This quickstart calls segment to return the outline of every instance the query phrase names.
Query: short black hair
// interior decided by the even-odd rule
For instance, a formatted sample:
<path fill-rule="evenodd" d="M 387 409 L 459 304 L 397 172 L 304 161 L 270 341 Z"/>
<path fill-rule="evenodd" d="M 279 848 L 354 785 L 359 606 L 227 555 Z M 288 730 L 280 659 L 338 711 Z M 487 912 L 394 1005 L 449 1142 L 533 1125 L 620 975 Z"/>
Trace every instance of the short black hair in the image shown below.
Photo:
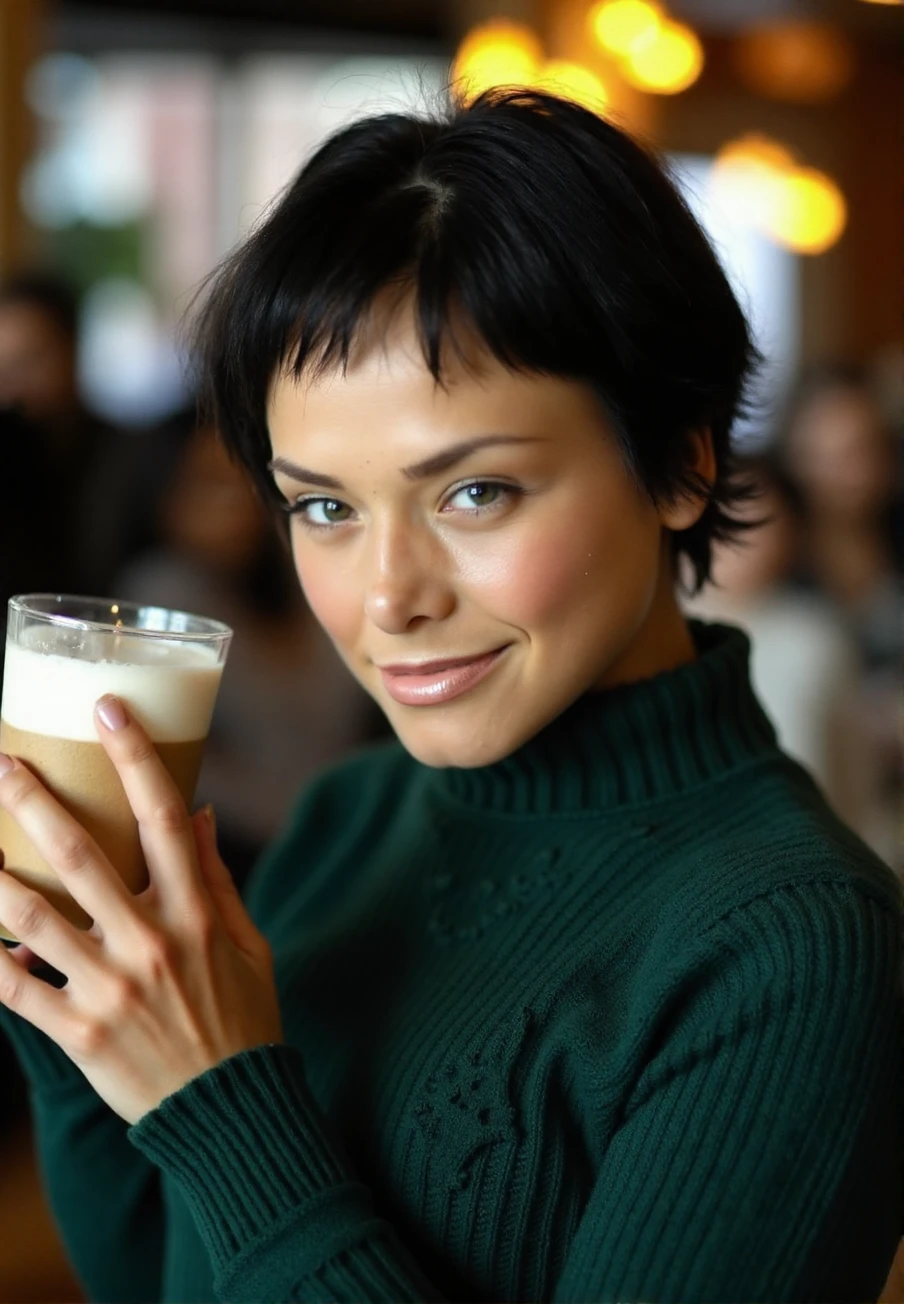
<path fill-rule="evenodd" d="M 64 279 L 52 273 L 43 271 L 32 271 L 11 275 L 0 283 L 0 306 L 7 304 L 25 304 L 39 309 L 51 320 L 61 333 L 74 342 L 77 334 L 78 324 L 78 298 L 72 286 Z"/>
<path fill-rule="evenodd" d="M 267 500 L 278 497 L 266 467 L 270 454 L 265 405 L 272 377 L 282 367 L 319 374 L 347 360 L 356 333 L 381 290 L 412 292 L 425 364 L 442 384 L 442 349 L 455 341 L 451 318 L 459 313 L 498 360 L 515 369 L 586 381 L 598 395 L 634 479 L 657 504 L 704 487 L 689 467 L 689 434 L 707 426 L 711 430 L 718 470 L 702 515 L 693 527 L 671 535 L 673 561 L 686 554 L 698 587 L 708 578 L 712 540 L 733 536 L 748 527 L 728 515 L 731 504 L 749 495 L 735 482 L 731 427 L 746 403 L 749 382 L 760 359 L 744 315 L 710 244 L 662 163 L 615 124 L 567 99 L 523 88 L 496 88 L 465 104 L 451 97 L 437 112 L 373 115 L 339 130 L 319 147 L 254 233 L 212 274 L 192 331 L 201 400 L 231 452 L 248 467 Z"/>

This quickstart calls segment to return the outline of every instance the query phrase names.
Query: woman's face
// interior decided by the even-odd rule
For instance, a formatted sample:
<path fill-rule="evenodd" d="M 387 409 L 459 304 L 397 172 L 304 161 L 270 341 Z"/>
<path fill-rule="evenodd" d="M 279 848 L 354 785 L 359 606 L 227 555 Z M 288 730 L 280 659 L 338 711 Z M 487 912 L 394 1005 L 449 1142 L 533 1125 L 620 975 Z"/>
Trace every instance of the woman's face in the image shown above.
<path fill-rule="evenodd" d="M 832 386 L 814 396 L 800 412 L 791 435 L 789 450 L 790 468 L 807 495 L 812 509 L 820 514 L 847 519 L 864 519 L 881 509 L 894 491 L 895 479 L 894 446 L 877 408 L 867 393 L 845 386 Z"/>
<path fill-rule="evenodd" d="M 674 597 L 662 525 L 683 529 L 698 518 L 703 504 L 688 502 L 659 511 L 633 486 L 598 403 L 583 384 L 541 375 L 512 373 L 475 345 L 469 359 L 480 366 L 476 375 L 449 356 L 445 389 L 435 385 L 420 353 L 410 312 L 403 312 L 353 352 L 347 371 L 315 381 L 277 377 L 271 387 L 269 410 L 274 480 L 284 497 L 298 506 L 290 521 L 295 563 L 307 600 L 353 674 L 384 710 L 405 747 L 424 764 L 469 767 L 491 763 L 512 752 L 587 690 L 649 676 L 691 658 L 694 651 Z"/>

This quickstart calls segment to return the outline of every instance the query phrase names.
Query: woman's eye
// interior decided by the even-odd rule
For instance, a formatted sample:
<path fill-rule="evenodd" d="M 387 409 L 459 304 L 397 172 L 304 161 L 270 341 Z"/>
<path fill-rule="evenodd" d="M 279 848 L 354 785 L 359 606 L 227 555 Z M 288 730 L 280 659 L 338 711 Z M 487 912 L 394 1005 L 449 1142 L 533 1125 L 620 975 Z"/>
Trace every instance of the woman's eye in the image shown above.
<path fill-rule="evenodd" d="M 484 510 L 499 505 L 502 501 L 515 492 L 513 486 L 491 481 L 477 481 L 461 487 L 447 499 L 444 509 L 472 511 Z"/>
<path fill-rule="evenodd" d="M 307 498 L 297 500 L 288 508 L 289 514 L 300 516 L 306 524 L 318 527 L 326 527 L 344 523 L 350 519 L 353 514 L 352 509 L 342 501 L 326 498 Z"/>

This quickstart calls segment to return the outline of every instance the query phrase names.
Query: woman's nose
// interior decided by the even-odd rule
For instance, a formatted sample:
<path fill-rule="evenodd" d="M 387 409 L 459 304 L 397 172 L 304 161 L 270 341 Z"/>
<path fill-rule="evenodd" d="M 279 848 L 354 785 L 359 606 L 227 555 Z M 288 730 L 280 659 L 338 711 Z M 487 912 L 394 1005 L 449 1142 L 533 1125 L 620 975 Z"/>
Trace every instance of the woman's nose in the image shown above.
<path fill-rule="evenodd" d="M 383 632 L 393 634 L 405 633 L 416 620 L 442 620 L 451 614 L 455 605 L 454 588 L 447 573 L 447 560 L 440 545 L 421 536 L 418 531 L 397 529 L 383 532 L 375 542 L 364 601 L 365 615 Z"/>

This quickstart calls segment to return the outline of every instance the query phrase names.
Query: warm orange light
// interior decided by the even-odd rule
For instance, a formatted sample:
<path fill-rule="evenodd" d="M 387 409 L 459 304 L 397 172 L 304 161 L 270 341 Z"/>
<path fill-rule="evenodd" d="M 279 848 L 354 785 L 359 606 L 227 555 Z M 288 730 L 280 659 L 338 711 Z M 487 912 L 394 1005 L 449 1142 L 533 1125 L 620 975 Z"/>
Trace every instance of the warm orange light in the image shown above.
<path fill-rule="evenodd" d="M 768 225 L 770 234 L 780 243 L 797 253 L 813 255 L 823 253 L 837 242 L 845 227 L 847 218 L 846 204 L 841 190 L 829 176 L 813 168 L 797 168 L 784 175 L 774 194 L 774 205 Z"/>
<path fill-rule="evenodd" d="M 542 68 L 540 75 L 534 83 L 536 87 L 570 99 L 599 114 L 604 110 L 608 102 L 607 90 L 602 80 L 589 69 L 580 64 L 560 59 L 549 60 Z"/>
<path fill-rule="evenodd" d="M 865 0 L 869 3 L 891 5 L 900 5 L 904 4 L 904 0 Z"/>
<path fill-rule="evenodd" d="M 663 22 L 663 16 L 660 6 L 647 0 L 603 0 L 592 8 L 588 17 L 591 29 L 596 39 L 608 53 L 626 57 L 638 43 L 656 34 Z"/>
<path fill-rule="evenodd" d="M 699 77 L 704 61 L 702 45 L 694 32 L 683 24 L 665 22 L 656 31 L 635 43 L 628 54 L 622 69 L 625 80 L 639 89 L 662 94 L 677 93 L 686 89 Z"/>
<path fill-rule="evenodd" d="M 489 87 L 500 85 L 526 85 L 536 81 L 543 58 L 541 42 L 530 28 L 504 19 L 496 19 L 474 28 L 463 38 L 453 61 L 451 76 L 457 96 L 467 102 Z"/>
<path fill-rule="evenodd" d="M 778 201 L 777 189 L 796 165 L 794 155 L 781 143 L 761 133 L 748 133 L 723 145 L 716 155 L 713 168 L 713 184 L 726 211 L 742 223 L 769 230 Z"/>
<path fill-rule="evenodd" d="M 790 168 L 794 163 L 794 156 L 786 146 L 762 133 L 750 132 L 725 144 L 716 154 L 716 166 L 746 164 L 764 166 L 779 170 Z"/>
<path fill-rule="evenodd" d="M 803 103 L 827 100 L 838 94 L 850 81 L 854 72 L 854 55 L 851 43 L 843 32 L 829 25 L 813 21 L 785 21 L 761 26 L 746 33 L 736 42 L 735 57 L 739 73 L 753 89 L 772 98 Z"/>

